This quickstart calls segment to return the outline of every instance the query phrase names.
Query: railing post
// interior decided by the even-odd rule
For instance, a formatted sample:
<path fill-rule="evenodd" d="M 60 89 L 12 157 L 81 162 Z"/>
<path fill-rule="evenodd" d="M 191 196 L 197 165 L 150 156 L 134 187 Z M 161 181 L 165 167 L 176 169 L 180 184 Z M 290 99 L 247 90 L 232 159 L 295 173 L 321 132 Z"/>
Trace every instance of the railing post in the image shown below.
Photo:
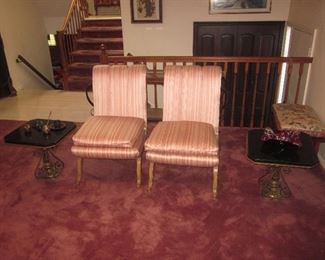
<path fill-rule="evenodd" d="M 66 40 L 64 31 L 57 31 L 58 40 L 58 44 L 60 55 L 60 62 L 62 66 L 63 76 L 63 88 L 66 89 L 67 89 L 68 84 L 67 80 L 68 62 L 68 55 L 65 42 Z"/>
<path fill-rule="evenodd" d="M 67 56 L 66 51 L 64 47 L 65 46 L 64 41 L 64 32 L 62 31 L 57 31 L 58 43 L 59 50 L 60 54 L 60 60 L 63 70 L 66 71 L 67 69 L 67 64 L 68 64 L 67 60 Z"/>

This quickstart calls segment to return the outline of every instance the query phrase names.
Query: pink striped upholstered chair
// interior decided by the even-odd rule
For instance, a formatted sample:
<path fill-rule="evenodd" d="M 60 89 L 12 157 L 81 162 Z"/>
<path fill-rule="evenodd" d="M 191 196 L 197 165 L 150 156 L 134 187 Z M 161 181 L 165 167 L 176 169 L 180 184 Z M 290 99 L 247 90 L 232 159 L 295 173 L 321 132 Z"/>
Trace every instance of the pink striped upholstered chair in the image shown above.
<path fill-rule="evenodd" d="M 131 66 L 121 65 L 112 66 L 108 65 L 98 65 L 93 67 L 93 85 L 94 115 L 87 120 L 73 137 L 72 153 L 77 156 L 77 184 L 81 180 L 83 164 L 83 158 L 123 159 L 135 159 L 137 172 L 137 185 L 140 186 L 141 182 L 141 154 L 143 147 L 147 122 L 146 103 L 146 67 L 143 65 L 135 65 Z"/>
<path fill-rule="evenodd" d="M 217 197 L 218 165 L 219 161 L 218 140 L 219 112 L 221 81 L 221 68 L 216 66 L 167 66 L 165 69 L 164 82 L 164 98 L 163 121 L 158 123 L 145 143 L 146 158 L 150 162 L 149 167 L 149 172 L 148 191 L 152 189 L 155 163 L 196 166 L 199 167 L 209 167 L 213 168 L 213 196 Z"/>

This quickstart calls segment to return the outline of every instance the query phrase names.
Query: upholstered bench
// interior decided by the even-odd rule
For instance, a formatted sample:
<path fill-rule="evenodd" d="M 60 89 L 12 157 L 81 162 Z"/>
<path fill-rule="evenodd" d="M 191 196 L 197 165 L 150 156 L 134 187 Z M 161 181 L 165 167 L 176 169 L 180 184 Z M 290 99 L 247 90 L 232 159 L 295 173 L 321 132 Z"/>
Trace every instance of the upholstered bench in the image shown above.
<path fill-rule="evenodd" d="M 273 104 L 273 111 L 276 127 L 281 130 L 294 130 L 306 133 L 312 137 L 313 139 L 316 151 L 318 151 L 319 145 L 321 142 L 325 142 L 325 125 L 321 121 L 314 110 L 310 106 L 297 104 Z"/>

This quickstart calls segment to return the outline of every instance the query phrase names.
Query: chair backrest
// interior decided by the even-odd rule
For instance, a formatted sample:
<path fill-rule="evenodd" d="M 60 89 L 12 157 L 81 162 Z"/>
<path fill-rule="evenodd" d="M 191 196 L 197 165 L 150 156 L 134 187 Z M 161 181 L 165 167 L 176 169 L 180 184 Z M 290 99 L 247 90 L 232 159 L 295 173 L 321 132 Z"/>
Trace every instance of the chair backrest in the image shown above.
<path fill-rule="evenodd" d="M 125 116 L 142 118 L 147 122 L 146 101 L 146 67 L 143 65 L 134 65 L 130 66 L 124 65 L 96 65 L 93 69 L 93 88 L 94 110 L 94 115 Z"/>
<path fill-rule="evenodd" d="M 220 67 L 216 66 L 166 66 L 164 80 L 164 98 L 163 121 L 195 121 L 208 123 L 212 124 L 216 129 L 219 125 L 219 116 L 220 96 L 222 71 Z"/>

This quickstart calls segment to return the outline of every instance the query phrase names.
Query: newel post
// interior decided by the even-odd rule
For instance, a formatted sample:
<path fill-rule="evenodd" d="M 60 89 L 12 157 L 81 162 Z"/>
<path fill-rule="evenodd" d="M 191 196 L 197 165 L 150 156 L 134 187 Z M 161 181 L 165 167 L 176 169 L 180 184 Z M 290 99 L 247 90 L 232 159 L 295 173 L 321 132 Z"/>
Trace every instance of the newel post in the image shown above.
<path fill-rule="evenodd" d="M 108 64 L 108 58 L 106 53 L 106 49 L 104 44 L 101 44 L 100 47 L 101 51 L 100 58 L 100 63 L 103 64 Z"/>
<path fill-rule="evenodd" d="M 59 48 L 60 57 L 60 61 L 62 66 L 63 72 L 63 88 L 66 89 L 67 89 L 68 83 L 68 77 L 67 73 L 68 67 L 68 52 L 66 44 L 66 40 L 64 31 L 60 30 L 62 31 L 57 31 L 57 34 L 58 40 L 57 44 Z"/>

